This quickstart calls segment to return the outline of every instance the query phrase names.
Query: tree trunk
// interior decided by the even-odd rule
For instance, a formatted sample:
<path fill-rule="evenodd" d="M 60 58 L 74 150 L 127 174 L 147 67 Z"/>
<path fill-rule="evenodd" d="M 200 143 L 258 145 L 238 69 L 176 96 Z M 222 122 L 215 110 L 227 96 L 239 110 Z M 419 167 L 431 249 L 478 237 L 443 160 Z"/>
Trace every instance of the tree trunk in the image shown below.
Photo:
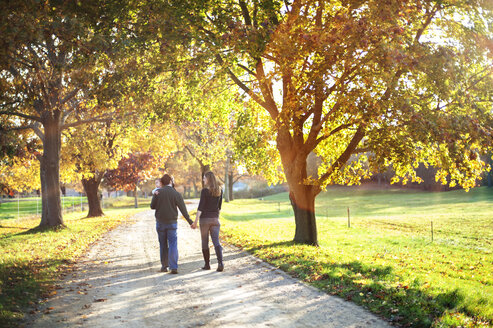
<path fill-rule="evenodd" d="M 134 193 L 134 207 L 137 208 L 138 208 L 138 199 L 137 186 L 135 186 Z"/>
<path fill-rule="evenodd" d="M 42 215 L 39 227 L 49 227 L 64 226 L 61 206 L 60 177 L 59 172 L 60 160 L 61 138 L 61 132 L 59 116 L 58 112 L 54 112 L 52 117 L 45 119 L 43 123 L 44 132 L 43 145 L 43 153 L 40 159 L 40 170 L 42 190 Z"/>
<path fill-rule="evenodd" d="M 101 205 L 100 198 L 98 194 L 99 186 L 102 178 L 97 175 L 89 179 L 82 179 L 82 183 L 87 197 L 88 203 L 89 208 L 87 217 L 97 217 L 105 215 L 102 210 Z"/>
<path fill-rule="evenodd" d="M 313 186 L 303 184 L 307 176 L 307 159 L 310 152 L 303 152 L 301 148 L 296 147 L 287 129 L 286 130 L 280 129 L 276 140 L 278 149 L 280 154 L 285 176 L 288 183 L 290 192 L 289 194 L 295 218 L 296 229 L 295 230 L 294 242 L 318 246 L 318 242 L 315 213 L 315 198 L 318 193 L 315 193 Z"/>
<path fill-rule="evenodd" d="M 315 197 L 312 193 L 308 193 L 296 196 L 293 192 L 290 192 L 289 196 L 293 208 L 295 219 L 295 223 L 296 225 L 294 242 L 318 246 L 318 241 L 315 212 Z"/>
<path fill-rule="evenodd" d="M 229 192 L 229 162 L 230 158 L 228 154 L 226 161 L 225 170 L 224 190 L 224 200 L 225 202 L 229 202 L 230 201 Z"/>
<path fill-rule="evenodd" d="M 234 200 L 233 193 L 233 187 L 234 183 L 233 179 L 234 177 L 232 173 L 230 173 L 229 176 L 228 184 L 229 192 L 229 197 L 230 201 L 232 201 Z"/>
<path fill-rule="evenodd" d="M 204 165 L 201 163 L 200 162 L 201 170 L 201 178 L 202 188 L 204 188 L 204 184 L 203 179 L 206 172 L 210 171 L 210 165 Z"/>
<path fill-rule="evenodd" d="M 195 182 L 193 182 L 194 193 L 194 197 L 197 197 L 199 194 L 197 186 Z"/>

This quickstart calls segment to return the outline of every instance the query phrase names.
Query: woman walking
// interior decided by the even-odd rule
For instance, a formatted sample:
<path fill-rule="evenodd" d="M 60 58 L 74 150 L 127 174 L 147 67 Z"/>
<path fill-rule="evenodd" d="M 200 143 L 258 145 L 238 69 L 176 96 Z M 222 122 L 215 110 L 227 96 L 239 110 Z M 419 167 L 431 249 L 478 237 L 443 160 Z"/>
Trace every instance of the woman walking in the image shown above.
<path fill-rule="evenodd" d="M 192 225 L 192 228 L 196 228 L 199 220 L 200 220 L 200 228 L 202 244 L 202 251 L 205 263 L 204 267 L 201 269 L 210 270 L 209 234 L 210 234 L 217 258 L 218 266 L 216 271 L 223 271 L 224 267 L 223 261 L 222 248 L 219 239 L 220 225 L 219 218 L 222 202 L 222 191 L 213 173 L 209 171 L 205 173 L 203 178 L 204 186 L 202 190 L 195 221 Z"/>

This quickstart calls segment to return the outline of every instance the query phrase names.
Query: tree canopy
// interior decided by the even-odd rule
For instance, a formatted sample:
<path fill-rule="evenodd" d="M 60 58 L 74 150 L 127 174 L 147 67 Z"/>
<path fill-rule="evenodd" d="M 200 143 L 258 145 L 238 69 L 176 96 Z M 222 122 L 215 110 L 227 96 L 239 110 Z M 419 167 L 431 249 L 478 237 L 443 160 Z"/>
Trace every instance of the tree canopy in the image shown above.
<path fill-rule="evenodd" d="M 18 3 L 3 2 L 0 9 L 9 13 L 0 25 L 0 112 L 2 128 L 12 130 L 32 129 L 44 144 L 40 160 L 42 195 L 57 195 L 61 130 L 90 122 L 103 121 L 118 112 L 139 110 L 146 111 L 151 120 L 161 119 L 184 125 L 182 131 L 200 135 L 197 150 L 214 150 L 199 157 L 212 162 L 214 155 L 223 156 L 221 147 L 213 147 L 216 139 L 235 127 L 237 135 L 234 144 L 255 171 L 263 171 L 274 180 L 279 180 L 278 163 L 289 186 L 296 224 L 295 241 L 317 245 L 314 199 L 328 184 L 354 184 L 376 172 L 392 167 L 395 173 L 394 181 L 419 181 L 415 171 L 420 163 L 435 166 L 438 181 L 468 188 L 475 186 L 477 179 L 487 167 L 482 158 L 492 148 L 493 32 L 493 4 L 489 1 L 433 0 L 343 1 L 297 0 L 292 1 L 194 0 L 149 1 L 141 3 L 113 1 L 93 1 L 62 3 L 24 0 Z M 233 92 L 214 92 L 217 86 L 222 87 L 225 75 L 252 101 L 247 105 Z M 44 201 L 43 217 L 60 224 L 59 204 Z M 322 162 L 316 175 L 307 173 L 307 158 L 312 153 L 318 154 Z M 239 128 L 225 122 L 243 122 Z"/>
<path fill-rule="evenodd" d="M 483 153 L 491 146 L 492 34 L 492 4 L 485 1 L 332 1 L 300 0 L 291 2 L 230 0 L 221 2 L 209 1 L 169 1 L 174 16 L 162 26 L 192 41 L 193 54 L 202 61 L 214 59 L 218 70 L 227 72 L 232 80 L 269 114 L 276 136 L 276 146 L 282 161 L 284 174 L 290 187 L 290 197 L 295 210 L 296 228 L 295 241 L 317 244 L 314 212 L 314 199 L 329 183 L 352 184 L 374 171 L 390 165 L 403 182 L 417 180 L 415 169 L 421 161 L 439 168 L 437 179 L 471 188 L 485 166 L 478 155 Z M 311 152 L 317 153 L 323 160 L 317 176 L 307 176 L 306 159 Z"/>

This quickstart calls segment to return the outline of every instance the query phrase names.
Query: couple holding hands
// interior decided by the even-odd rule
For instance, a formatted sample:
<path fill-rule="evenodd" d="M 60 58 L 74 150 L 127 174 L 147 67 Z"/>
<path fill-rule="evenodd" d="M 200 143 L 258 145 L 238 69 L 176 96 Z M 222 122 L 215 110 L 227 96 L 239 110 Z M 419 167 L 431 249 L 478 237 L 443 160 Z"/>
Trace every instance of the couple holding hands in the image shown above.
<path fill-rule="evenodd" d="M 183 198 L 180 193 L 176 191 L 174 187 L 173 178 L 168 174 L 164 174 L 161 178 L 156 180 L 156 189 L 153 190 L 153 197 L 151 203 L 151 209 L 155 209 L 156 227 L 158 235 L 160 247 L 161 272 L 167 272 L 169 267 L 171 274 L 178 274 L 177 220 L 178 216 L 178 208 L 193 230 L 197 228 L 197 223 L 200 222 L 200 229 L 202 245 L 202 252 L 205 263 L 203 270 L 210 270 L 210 262 L 209 235 L 210 235 L 214 246 L 218 264 L 217 271 L 223 271 L 224 267 L 223 262 L 222 247 L 219 241 L 219 233 L 220 229 L 219 214 L 222 203 L 222 191 L 213 173 L 209 171 L 203 175 L 204 188 L 202 189 L 195 222 L 191 220 L 185 205 Z"/>

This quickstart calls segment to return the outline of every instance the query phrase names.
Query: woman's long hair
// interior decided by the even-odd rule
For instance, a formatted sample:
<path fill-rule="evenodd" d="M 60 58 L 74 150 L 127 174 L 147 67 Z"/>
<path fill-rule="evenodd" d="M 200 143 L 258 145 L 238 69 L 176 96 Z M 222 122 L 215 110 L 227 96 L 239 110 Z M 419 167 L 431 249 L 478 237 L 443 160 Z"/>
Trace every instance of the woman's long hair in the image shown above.
<path fill-rule="evenodd" d="M 203 175 L 207 178 L 207 184 L 206 182 L 205 188 L 209 189 L 213 197 L 219 197 L 221 194 L 221 189 L 219 184 L 216 179 L 215 175 L 210 170 Z"/>

